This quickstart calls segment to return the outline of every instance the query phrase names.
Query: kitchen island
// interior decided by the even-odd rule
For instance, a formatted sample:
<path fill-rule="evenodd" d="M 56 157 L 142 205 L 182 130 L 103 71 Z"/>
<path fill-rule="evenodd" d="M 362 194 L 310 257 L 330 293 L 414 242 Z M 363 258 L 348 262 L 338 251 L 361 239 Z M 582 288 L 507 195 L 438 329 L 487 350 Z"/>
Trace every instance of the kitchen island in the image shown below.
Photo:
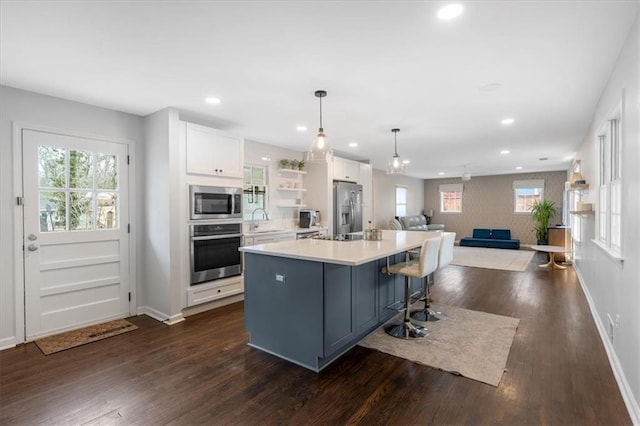
<path fill-rule="evenodd" d="M 245 325 L 250 335 L 249 345 L 317 372 L 355 345 L 361 339 L 397 313 L 391 306 L 404 299 L 403 277 L 380 273 L 381 268 L 387 264 L 403 261 L 407 250 L 419 248 L 425 239 L 442 237 L 441 232 L 398 231 L 384 230 L 380 241 L 361 240 L 343 241 L 311 239 L 287 241 L 239 248 L 244 252 Z M 413 288 L 420 289 L 423 283 L 414 279 Z"/>

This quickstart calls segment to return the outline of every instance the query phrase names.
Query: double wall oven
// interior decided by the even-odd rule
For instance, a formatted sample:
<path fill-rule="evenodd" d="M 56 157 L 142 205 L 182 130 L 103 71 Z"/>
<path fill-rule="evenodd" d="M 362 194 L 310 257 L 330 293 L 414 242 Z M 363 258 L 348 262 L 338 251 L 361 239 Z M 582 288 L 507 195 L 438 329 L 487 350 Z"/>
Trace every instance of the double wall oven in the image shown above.
<path fill-rule="evenodd" d="M 190 194 L 190 268 L 191 286 L 214 280 L 242 274 L 242 267 L 241 254 L 239 250 L 242 240 L 242 215 L 241 188 L 235 188 L 191 185 L 189 190 Z"/>

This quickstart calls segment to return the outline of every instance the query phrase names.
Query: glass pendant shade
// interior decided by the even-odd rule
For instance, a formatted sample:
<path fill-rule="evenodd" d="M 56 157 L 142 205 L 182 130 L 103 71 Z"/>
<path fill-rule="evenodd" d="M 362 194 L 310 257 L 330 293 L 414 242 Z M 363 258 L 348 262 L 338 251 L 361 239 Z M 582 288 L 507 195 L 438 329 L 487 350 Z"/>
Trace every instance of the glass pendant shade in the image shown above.
<path fill-rule="evenodd" d="M 320 99 L 320 126 L 317 134 L 312 143 L 310 151 L 307 154 L 307 161 L 327 161 L 331 158 L 332 153 L 322 126 L 322 98 L 327 96 L 327 92 L 322 90 L 315 91 L 315 96 Z"/>
<path fill-rule="evenodd" d="M 397 133 L 401 129 L 391 129 L 394 134 L 394 143 L 395 149 L 394 154 L 391 160 L 388 164 L 387 169 L 387 173 L 392 175 L 397 174 L 402 174 L 404 171 L 404 164 L 401 160 L 397 152 Z"/>

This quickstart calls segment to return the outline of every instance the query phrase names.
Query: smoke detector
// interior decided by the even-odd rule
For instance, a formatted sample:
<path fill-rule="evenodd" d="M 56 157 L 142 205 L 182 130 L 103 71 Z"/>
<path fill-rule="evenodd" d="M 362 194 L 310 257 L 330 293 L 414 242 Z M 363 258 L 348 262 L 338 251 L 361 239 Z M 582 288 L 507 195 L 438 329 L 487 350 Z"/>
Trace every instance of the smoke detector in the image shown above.
<path fill-rule="evenodd" d="M 461 178 L 462 181 L 469 181 L 471 178 L 471 176 L 469 172 L 467 170 L 465 165 L 464 167 L 464 172 Z"/>

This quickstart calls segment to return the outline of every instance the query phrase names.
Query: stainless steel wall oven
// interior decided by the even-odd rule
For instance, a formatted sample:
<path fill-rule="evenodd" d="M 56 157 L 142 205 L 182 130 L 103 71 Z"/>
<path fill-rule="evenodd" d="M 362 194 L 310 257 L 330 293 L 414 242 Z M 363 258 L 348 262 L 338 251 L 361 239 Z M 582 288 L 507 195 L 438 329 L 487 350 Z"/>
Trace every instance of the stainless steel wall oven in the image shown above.
<path fill-rule="evenodd" d="M 192 285 L 241 274 L 242 269 L 241 253 L 237 250 L 241 247 L 242 231 L 242 223 L 205 223 L 190 225 L 190 252 L 191 280 Z"/>

